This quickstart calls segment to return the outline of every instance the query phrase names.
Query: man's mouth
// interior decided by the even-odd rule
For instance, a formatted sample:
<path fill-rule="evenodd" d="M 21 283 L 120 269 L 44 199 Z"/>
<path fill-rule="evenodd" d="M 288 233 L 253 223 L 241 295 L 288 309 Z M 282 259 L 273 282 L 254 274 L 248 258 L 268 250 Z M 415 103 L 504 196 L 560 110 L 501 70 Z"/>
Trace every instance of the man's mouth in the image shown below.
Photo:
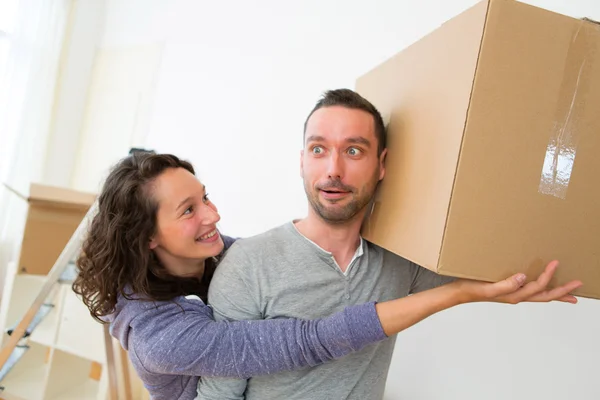
<path fill-rule="evenodd" d="M 330 188 L 326 189 L 320 189 L 324 198 L 328 199 L 339 199 L 349 194 L 350 192 L 338 189 L 333 188 Z"/>

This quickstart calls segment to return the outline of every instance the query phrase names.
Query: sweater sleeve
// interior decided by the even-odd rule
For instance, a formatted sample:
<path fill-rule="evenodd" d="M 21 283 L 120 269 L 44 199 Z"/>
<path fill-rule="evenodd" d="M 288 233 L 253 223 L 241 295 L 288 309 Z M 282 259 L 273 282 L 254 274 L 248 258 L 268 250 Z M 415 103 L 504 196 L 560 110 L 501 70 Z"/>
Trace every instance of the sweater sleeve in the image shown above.
<path fill-rule="evenodd" d="M 246 321 L 215 321 L 212 317 L 212 310 L 199 300 L 183 299 L 177 303 L 165 303 L 147 310 L 132 321 L 129 339 L 129 351 L 133 351 L 147 371 L 153 373 L 200 376 L 211 376 L 244 378 L 321 364 L 359 350 L 367 345 L 386 338 L 375 310 L 375 302 L 350 307 L 327 318 L 312 320 L 282 319 Z"/>

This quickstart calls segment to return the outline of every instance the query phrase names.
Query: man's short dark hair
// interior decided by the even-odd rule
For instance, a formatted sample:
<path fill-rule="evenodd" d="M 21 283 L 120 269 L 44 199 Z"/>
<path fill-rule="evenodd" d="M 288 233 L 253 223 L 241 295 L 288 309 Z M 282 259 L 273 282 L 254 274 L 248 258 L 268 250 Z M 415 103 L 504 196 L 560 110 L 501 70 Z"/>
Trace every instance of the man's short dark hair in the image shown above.
<path fill-rule="evenodd" d="M 314 112 L 324 107 L 339 106 L 345 107 L 351 109 L 361 110 L 373 115 L 375 134 L 378 141 L 378 155 L 381 155 L 382 151 L 386 148 L 386 129 L 381 115 L 374 105 L 357 93 L 349 89 L 338 89 L 326 91 L 307 117 L 304 124 L 304 135 L 305 137 L 308 121 Z"/>

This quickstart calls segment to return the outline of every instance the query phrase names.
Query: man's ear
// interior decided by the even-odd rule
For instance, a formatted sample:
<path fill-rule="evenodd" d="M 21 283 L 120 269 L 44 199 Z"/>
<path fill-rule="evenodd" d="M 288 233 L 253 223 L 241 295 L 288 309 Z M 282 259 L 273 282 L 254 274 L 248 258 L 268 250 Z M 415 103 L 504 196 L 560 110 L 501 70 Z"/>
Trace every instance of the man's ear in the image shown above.
<path fill-rule="evenodd" d="M 303 176 L 303 161 L 304 151 L 303 148 L 300 152 L 300 173 L 301 179 Z"/>
<path fill-rule="evenodd" d="M 387 149 L 388 148 L 384 149 L 379 157 L 380 171 L 379 181 L 380 181 L 384 178 L 385 174 L 385 161 L 387 153 Z"/>

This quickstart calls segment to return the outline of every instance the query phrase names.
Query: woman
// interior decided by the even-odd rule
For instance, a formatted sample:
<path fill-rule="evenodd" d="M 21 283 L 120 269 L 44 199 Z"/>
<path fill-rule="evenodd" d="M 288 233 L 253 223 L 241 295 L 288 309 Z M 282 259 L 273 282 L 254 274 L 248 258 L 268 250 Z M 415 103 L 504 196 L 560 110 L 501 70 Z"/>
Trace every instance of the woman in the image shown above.
<path fill-rule="evenodd" d="M 95 318 L 110 325 L 111 333 L 128 352 L 133 365 L 153 399 L 194 399 L 199 376 L 206 375 L 242 378 L 316 365 L 348 354 L 396 333 L 434 313 L 465 301 L 477 301 L 504 290 L 515 290 L 516 279 L 488 287 L 484 297 L 482 283 L 460 281 L 420 294 L 384 303 L 371 303 L 350 307 L 325 319 L 305 321 L 291 319 L 255 321 L 215 322 L 206 303 L 209 283 L 218 262 L 234 239 L 221 235 L 216 226 L 220 217 L 194 173 L 192 165 L 172 155 L 148 153 L 134 153 L 117 164 L 107 178 L 98 200 L 98 211 L 93 219 L 77 265 L 80 272 L 73 286 Z"/>

